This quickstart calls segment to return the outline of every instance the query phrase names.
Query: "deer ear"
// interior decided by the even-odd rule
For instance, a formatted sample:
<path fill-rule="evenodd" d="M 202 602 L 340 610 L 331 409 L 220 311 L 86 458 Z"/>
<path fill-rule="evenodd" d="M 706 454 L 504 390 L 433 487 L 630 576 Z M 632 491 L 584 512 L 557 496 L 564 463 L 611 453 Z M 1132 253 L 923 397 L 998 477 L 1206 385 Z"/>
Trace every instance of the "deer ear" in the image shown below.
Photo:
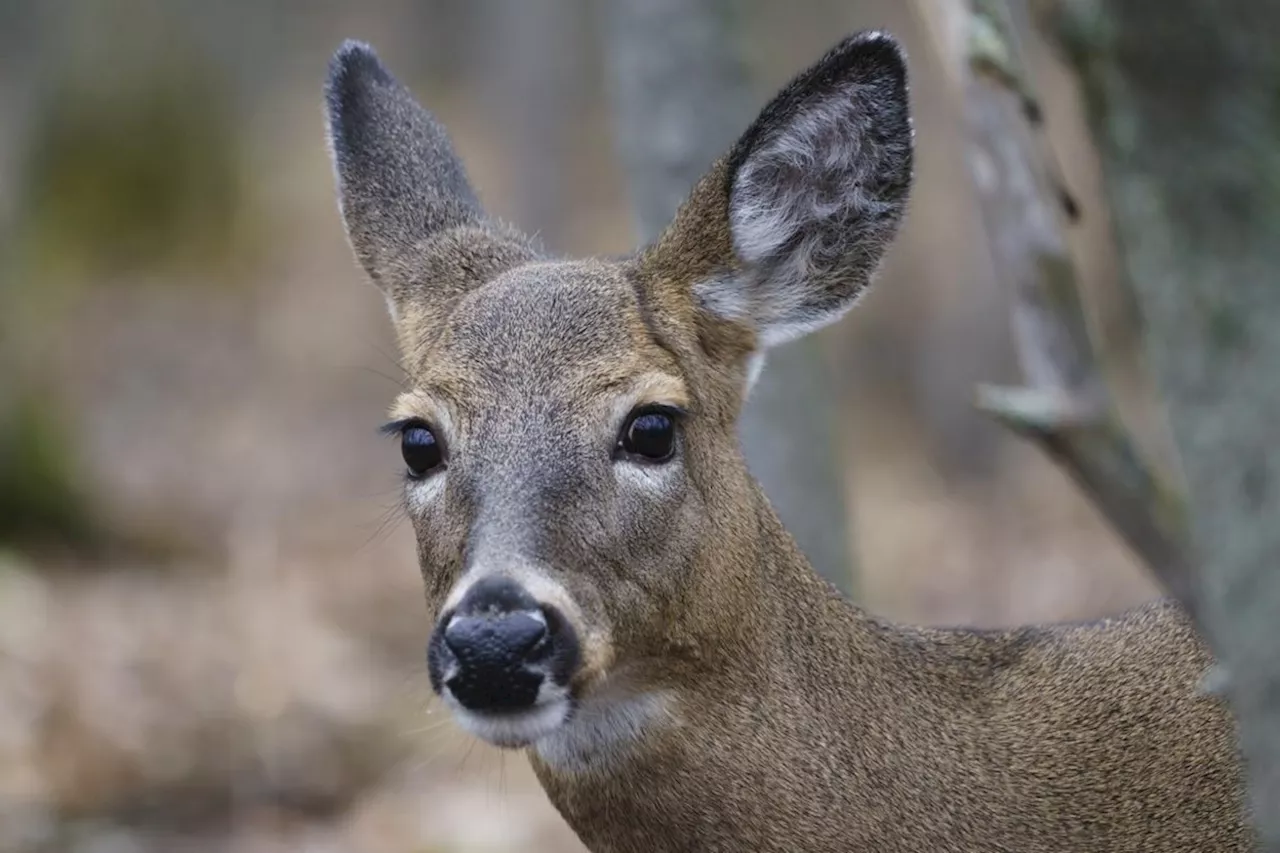
<path fill-rule="evenodd" d="M 330 61 L 325 91 L 329 147 L 336 175 L 339 206 L 354 254 L 371 278 L 386 290 L 385 277 L 394 269 L 396 260 L 426 239 L 448 229 L 480 222 L 482 215 L 477 198 L 441 124 L 385 68 L 369 45 L 347 40 Z"/>
<path fill-rule="evenodd" d="M 868 284 L 903 215 L 912 177 L 913 143 L 904 55 L 894 38 L 870 31 L 849 37 L 792 82 L 771 101 L 708 178 L 717 185 L 720 210 L 709 210 L 703 201 L 699 215 L 716 217 L 723 225 L 710 230 L 727 235 L 726 257 L 709 259 L 709 267 L 725 271 L 696 281 L 693 291 L 702 309 L 720 318 L 754 326 L 759 346 L 771 347 L 831 323 L 845 313 Z M 672 228 L 688 227 L 691 211 L 684 211 Z"/>

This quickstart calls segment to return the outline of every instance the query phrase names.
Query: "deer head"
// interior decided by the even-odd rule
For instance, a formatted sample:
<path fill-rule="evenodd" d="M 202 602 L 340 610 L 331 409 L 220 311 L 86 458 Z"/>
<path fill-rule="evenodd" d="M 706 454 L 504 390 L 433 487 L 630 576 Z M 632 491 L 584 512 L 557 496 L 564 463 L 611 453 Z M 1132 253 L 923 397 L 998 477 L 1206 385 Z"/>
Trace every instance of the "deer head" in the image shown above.
<path fill-rule="evenodd" d="M 767 349 L 833 322 L 863 294 L 903 214 L 912 173 L 912 135 L 903 55 L 889 36 L 869 32 L 846 39 L 781 91 L 697 185 L 670 225 L 653 244 L 620 261 L 550 258 L 527 237 L 486 217 L 444 130 L 363 44 L 349 42 L 333 57 L 327 87 L 328 130 L 347 235 L 358 261 L 386 297 L 412 387 L 395 401 L 388 430 L 399 437 L 405 468 L 405 504 L 414 526 L 433 631 L 427 653 L 431 684 L 467 730 L 501 747 L 539 746 L 545 757 L 568 746 L 561 736 L 579 722 L 595 746 L 622 739 L 702 679 L 749 671 L 762 633 L 764 549 L 790 546 L 740 457 L 735 421 Z"/>

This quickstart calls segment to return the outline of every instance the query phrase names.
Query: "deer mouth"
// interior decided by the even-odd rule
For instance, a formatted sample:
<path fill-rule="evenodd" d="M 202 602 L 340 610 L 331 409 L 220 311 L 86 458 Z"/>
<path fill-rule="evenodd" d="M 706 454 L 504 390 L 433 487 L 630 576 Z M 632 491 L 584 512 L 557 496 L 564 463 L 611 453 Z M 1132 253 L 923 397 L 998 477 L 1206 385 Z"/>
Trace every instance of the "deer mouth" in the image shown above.
<path fill-rule="evenodd" d="M 520 749 L 532 746 L 540 740 L 553 734 L 569 722 L 574 710 L 574 702 L 566 690 L 545 681 L 539 691 L 539 698 L 531 707 L 519 710 L 479 711 L 468 709 L 448 692 L 442 694 L 456 721 L 462 729 L 494 746 L 505 749 Z"/>

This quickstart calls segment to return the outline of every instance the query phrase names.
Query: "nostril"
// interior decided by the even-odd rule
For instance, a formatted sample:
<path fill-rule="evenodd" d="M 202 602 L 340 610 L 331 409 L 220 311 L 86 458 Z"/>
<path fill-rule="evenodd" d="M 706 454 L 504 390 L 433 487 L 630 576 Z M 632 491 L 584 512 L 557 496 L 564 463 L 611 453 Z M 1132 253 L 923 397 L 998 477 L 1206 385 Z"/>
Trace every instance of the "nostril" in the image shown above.
<path fill-rule="evenodd" d="M 537 650 L 548 637 L 548 629 L 546 621 L 541 612 L 536 611 L 527 614 L 521 613 L 507 617 L 507 628 L 510 647 L 520 655 L 527 657 Z"/>
<path fill-rule="evenodd" d="M 509 650 L 513 657 L 525 658 L 537 648 L 547 636 L 547 627 L 545 619 L 540 612 L 535 612 L 510 614 L 498 620 L 497 632 L 502 642 Z"/>

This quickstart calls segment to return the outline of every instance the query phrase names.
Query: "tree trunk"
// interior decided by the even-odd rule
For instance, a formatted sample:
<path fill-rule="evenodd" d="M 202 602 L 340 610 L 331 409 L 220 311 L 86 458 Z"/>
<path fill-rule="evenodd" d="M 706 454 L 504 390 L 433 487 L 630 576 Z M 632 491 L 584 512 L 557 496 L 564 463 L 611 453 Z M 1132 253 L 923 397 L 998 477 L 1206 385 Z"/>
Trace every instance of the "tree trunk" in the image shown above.
<path fill-rule="evenodd" d="M 1011 291 L 1011 334 L 1023 384 L 1012 387 L 979 385 L 977 405 L 1019 435 L 1033 442 L 1070 475 L 1118 534 L 1192 614 L 1198 613 L 1186 543 L 1185 510 L 1180 492 L 1146 458 L 1116 408 L 1101 357 L 1090 333 L 1080 276 L 1069 247 L 1065 226 L 1077 212 L 1073 197 L 1061 180 L 1058 162 L 1040 132 L 1042 111 L 1024 59 L 1017 18 L 1006 4 L 992 0 L 917 0 L 916 7 L 931 31 L 954 95 L 963 102 L 969 164 L 997 278 Z"/>
<path fill-rule="evenodd" d="M 630 181 L 640 238 L 647 241 L 657 235 L 716 156 L 726 151 L 751 119 L 753 99 L 736 45 L 731 17 L 738 9 L 724 0 L 610 0 L 605 13 L 605 49 L 616 107 L 619 151 Z M 853 584 L 843 472 L 835 436 L 839 414 L 819 339 L 813 335 L 773 351 L 742 416 L 741 434 L 746 460 L 782 519 L 817 570 L 848 594 Z"/>
<path fill-rule="evenodd" d="M 473 0 L 483 28 L 486 53 L 479 71 L 486 85 L 486 93 L 505 145 L 507 162 L 513 163 L 510 214 L 516 225 L 537 234 L 544 245 L 552 251 L 565 251 L 567 204 L 572 177 L 567 166 L 577 126 L 579 94 L 577 89 L 579 44 L 575 17 L 577 4 L 571 0 Z"/>
<path fill-rule="evenodd" d="M 1067 0 L 1041 11 L 1081 78 L 1087 109 L 1100 152 L 1125 271 L 1143 314 L 1145 348 L 1182 458 L 1199 576 L 1197 586 L 1200 614 L 1225 670 L 1216 681 L 1237 712 L 1250 775 L 1255 815 L 1266 851 L 1280 851 L 1280 512 L 1280 457 L 1276 440 L 1280 414 L 1280 92 L 1280 55 L 1274 42 L 1280 30 L 1280 3 L 1275 0 L 1143 0 L 1106 4 L 1091 0 Z"/>

